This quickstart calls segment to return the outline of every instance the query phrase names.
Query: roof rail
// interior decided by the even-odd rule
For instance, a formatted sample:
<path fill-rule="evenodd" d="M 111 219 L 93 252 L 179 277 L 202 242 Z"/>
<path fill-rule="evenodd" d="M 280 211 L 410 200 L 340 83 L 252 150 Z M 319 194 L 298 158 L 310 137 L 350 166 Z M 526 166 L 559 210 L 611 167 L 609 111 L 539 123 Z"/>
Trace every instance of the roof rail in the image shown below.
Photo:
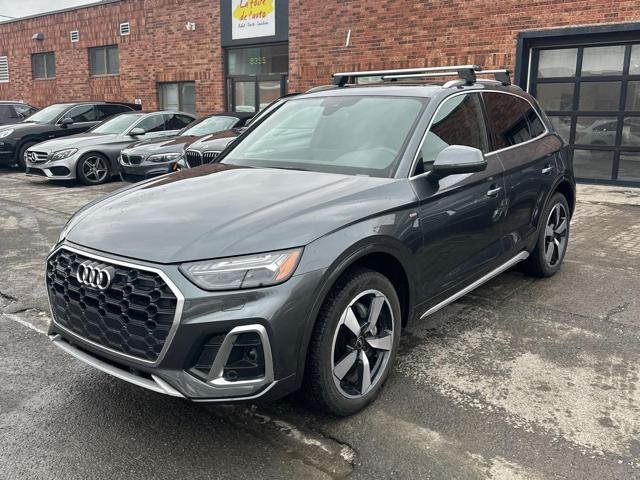
<path fill-rule="evenodd" d="M 396 81 L 400 79 L 448 76 L 457 76 L 469 85 L 475 83 L 477 79 L 477 75 L 491 74 L 495 75 L 495 79 L 499 81 L 504 85 L 510 85 L 510 71 L 506 69 L 494 70 L 484 70 L 480 67 L 475 65 L 458 65 L 453 66 L 414 68 L 389 70 L 342 72 L 333 74 L 334 84 L 340 87 L 344 86 L 352 79 L 367 77 L 375 77 L 379 76 L 381 80 Z"/>

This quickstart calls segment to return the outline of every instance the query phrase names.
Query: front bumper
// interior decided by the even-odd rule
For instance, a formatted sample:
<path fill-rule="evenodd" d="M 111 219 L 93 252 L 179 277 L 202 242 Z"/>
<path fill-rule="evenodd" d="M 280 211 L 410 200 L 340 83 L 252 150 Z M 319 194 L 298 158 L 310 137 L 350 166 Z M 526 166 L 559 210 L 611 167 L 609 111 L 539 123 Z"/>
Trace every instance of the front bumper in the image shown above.
<path fill-rule="evenodd" d="M 53 161 L 48 160 L 44 162 L 39 162 L 37 163 L 27 160 L 26 165 L 26 174 L 29 176 L 45 177 L 54 180 L 71 180 L 76 179 L 76 171 L 77 163 L 81 155 L 77 153 L 69 157 L 61 160 Z"/>
<path fill-rule="evenodd" d="M 128 165 L 119 161 L 121 170 L 120 174 L 122 179 L 129 182 L 136 182 L 166 174 L 171 173 L 176 162 L 175 161 L 163 163 L 150 162 L 146 162 L 136 165 Z"/>
<path fill-rule="evenodd" d="M 0 140 L 0 165 L 12 165 L 16 163 L 16 155 L 14 147 L 12 144 Z"/>
<path fill-rule="evenodd" d="M 294 276 L 289 281 L 277 286 L 251 290 L 219 292 L 206 292 L 197 288 L 180 273 L 177 265 L 153 265 L 143 262 L 135 262 L 136 268 L 160 271 L 167 280 L 167 284 L 176 289 L 181 301 L 171 333 L 161 354 L 154 363 L 114 351 L 82 337 L 62 326 L 55 317 L 53 309 L 49 334 L 54 344 L 79 359 L 105 372 L 142 387 L 158 392 L 195 401 L 222 402 L 236 402 L 278 398 L 294 390 L 299 383 L 296 375 L 303 334 L 307 324 L 313 296 L 323 271 L 317 271 Z M 256 378 L 235 380 L 224 377 L 224 367 L 239 336 L 248 332 L 256 333 L 260 338 L 264 361 L 264 372 Z M 213 360 L 205 373 L 193 370 L 208 338 L 224 338 Z M 86 249 L 64 244 L 64 249 L 79 252 L 97 262 L 131 265 L 130 261 L 111 256 L 107 257 Z"/>

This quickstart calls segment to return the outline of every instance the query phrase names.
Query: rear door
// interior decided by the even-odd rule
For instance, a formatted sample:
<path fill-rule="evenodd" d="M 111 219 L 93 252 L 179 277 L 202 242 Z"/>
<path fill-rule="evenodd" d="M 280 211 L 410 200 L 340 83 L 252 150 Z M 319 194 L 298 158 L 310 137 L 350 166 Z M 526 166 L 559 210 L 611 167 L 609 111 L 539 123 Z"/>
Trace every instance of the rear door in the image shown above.
<path fill-rule="evenodd" d="M 497 91 L 482 93 L 492 137 L 495 153 L 500 159 L 504 167 L 507 187 L 507 205 L 504 234 L 506 251 L 513 255 L 523 248 L 537 231 L 538 219 L 557 174 L 556 153 L 561 146 L 561 141 L 554 135 L 548 135 L 547 130 L 532 104 L 517 95 Z"/>
<path fill-rule="evenodd" d="M 490 147 L 479 93 L 466 93 L 452 96 L 444 100 L 436 112 L 430 128 L 423 139 L 412 181 L 420 202 L 418 214 L 424 240 L 422 250 L 418 256 L 421 262 L 422 282 L 421 289 L 426 300 L 449 296 L 497 266 L 503 253 L 503 244 L 500 237 L 505 185 L 502 165 L 496 156 L 487 157 L 488 165 L 485 171 L 468 174 L 452 175 L 436 181 L 427 175 L 438 153 L 449 145 L 462 145 L 474 147 L 488 153 Z"/>

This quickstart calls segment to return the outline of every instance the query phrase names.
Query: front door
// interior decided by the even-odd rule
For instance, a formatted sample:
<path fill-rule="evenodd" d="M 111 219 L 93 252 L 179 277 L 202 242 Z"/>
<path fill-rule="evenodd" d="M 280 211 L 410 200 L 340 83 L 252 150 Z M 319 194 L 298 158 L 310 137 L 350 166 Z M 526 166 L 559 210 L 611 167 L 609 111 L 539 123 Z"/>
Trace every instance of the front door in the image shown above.
<path fill-rule="evenodd" d="M 433 300 L 448 296 L 496 267 L 501 260 L 504 250 L 501 234 L 505 195 L 505 183 L 501 162 L 494 156 L 487 157 L 488 165 L 485 171 L 470 174 L 452 175 L 436 181 L 423 174 L 429 171 L 437 154 L 449 145 L 465 145 L 488 152 L 489 144 L 479 94 L 471 93 L 449 97 L 441 104 L 422 145 L 416 174 L 412 181 L 420 202 L 418 214 L 424 239 L 423 247 L 420 256 L 423 300 Z"/>
<path fill-rule="evenodd" d="M 256 113 L 286 93 L 286 75 L 256 75 L 254 76 L 234 76 L 228 78 L 228 92 L 230 107 L 230 111 L 241 112 L 254 112 Z"/>

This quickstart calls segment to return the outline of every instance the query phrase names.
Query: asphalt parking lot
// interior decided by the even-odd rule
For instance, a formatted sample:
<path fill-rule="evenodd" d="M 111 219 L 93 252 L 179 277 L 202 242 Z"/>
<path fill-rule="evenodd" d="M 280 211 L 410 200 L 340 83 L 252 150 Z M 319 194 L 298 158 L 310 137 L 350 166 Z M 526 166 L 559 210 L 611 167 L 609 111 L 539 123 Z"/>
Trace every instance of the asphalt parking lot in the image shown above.
<path fill-rule="evenodd" d="M 640 190 L 608 187 L 581 186 L 565 266 L 555 278 L 535 281 L 515 271 L 507 273 L 424 321 L 410 324 L 404 335 L 396 368 L 377 402 L 363 412 L 348 419 L 333 419 L 309 410 L 296 394 L 276 404 L 228 407 L 196 405 L 137 388 L 84 365 L 57 350 L 44 335 L 48 318 L 43 278 L 45 256 L 69 216 L 83 204 L 124 185 L 117 182 L 97 187 L 54 184 L 7 169 L 0 171 L 0 411 L 0 478 L 57 478 L 408 478 L 571 479 L 640 478 Z"/>

